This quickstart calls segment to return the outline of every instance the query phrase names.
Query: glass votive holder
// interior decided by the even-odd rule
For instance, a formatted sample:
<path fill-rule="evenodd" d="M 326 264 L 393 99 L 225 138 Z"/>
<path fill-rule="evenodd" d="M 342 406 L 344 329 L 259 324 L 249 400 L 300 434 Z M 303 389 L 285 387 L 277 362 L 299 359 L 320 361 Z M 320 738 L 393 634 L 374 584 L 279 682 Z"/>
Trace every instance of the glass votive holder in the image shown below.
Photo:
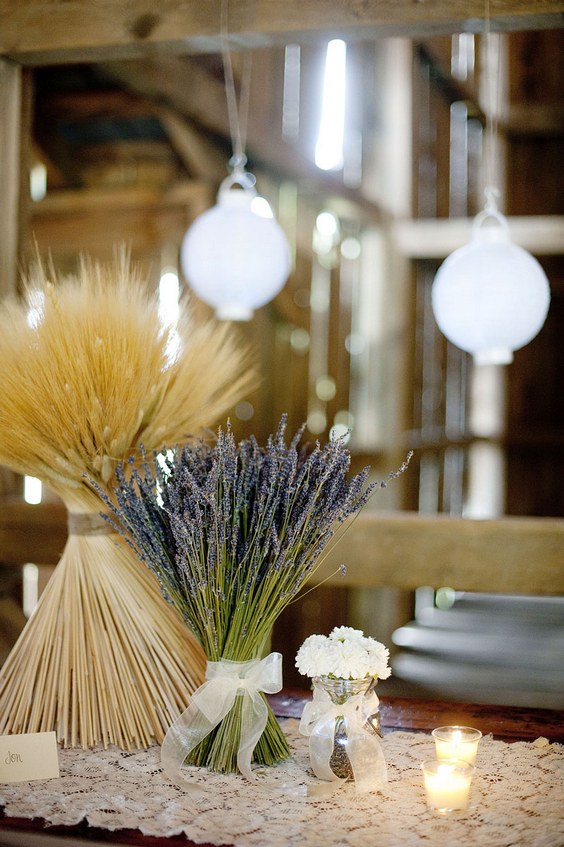
<path fill-rule="evenodd" d="M 476 767 L 462 760 L 452 759 L 444 759 L 423 762 L 421 766 L 423 771 L 425 789 L 428 807 L 435 813 L 444 815 L 459 812 L 468 808 L 472 778 Z"/>
<path fill-rule="evenodd" d="M 473 765 L 476 759 L 478 747 L 482 734 L 479 730 L 470 727 L 462 726 L 443 726 L 433 730 L 432 735 L 435 740 L 436 755 L 437 759 L 458 759 L 463 760 Z"/>

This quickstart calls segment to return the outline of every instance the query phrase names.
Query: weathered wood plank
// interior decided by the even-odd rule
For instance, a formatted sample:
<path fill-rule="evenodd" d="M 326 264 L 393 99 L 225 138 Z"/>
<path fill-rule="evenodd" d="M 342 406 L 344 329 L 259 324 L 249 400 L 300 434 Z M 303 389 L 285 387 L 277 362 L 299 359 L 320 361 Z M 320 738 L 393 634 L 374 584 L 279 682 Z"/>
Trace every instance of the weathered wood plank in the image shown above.
<path fill-rule="evenodd" d="M 141 3 L 117 3 L 112 0 L 75 0 L 71 3 L 60 0 L 0 0 L 0 52 L 28 63 L 38 63 L 101 59 L 105 57 L 147 55 L 147 49 L 183 52 L 217 52 L 220 47 L 221 0 L 170 0 L 165 4 L 150 7 Z M 233 47 L 260 47 L 300 40 L 325 40 L 331 37 L 362 39 L 394 35 L 413 37 L 459 31 L 480 31 L 484 29 L 484 0 L 419 0 L 382 0 L 370 3 L 361 0 L 229 0 L 229 38 Z M 558 27 L 562 25 L 562 4 L 556 0 L 491 0 L 490 11 L 492 29 L 510 30 Z"/>
<path fill-rule="evenodd" d="M 391 233 L 395 247 L 404 255 L 410 258 L 444 258 L 456 249 L 467 243 L 471 239 L 472 219 L 462 218 L 438 219 L 398 220 L 391 224 Z M 511 239 L 516 243 L 536 255 L 561 255 L 564 242 L 564 216 L 513 216 L 508 218 Z"/>
<path fill-rule="evenodd" d="M 34 216 L 40 217 L 44 215 L 66 214 L 71 215 L 86 212 L 148 208 L 155 209 L 166 207 L 182 207 L 210 202 L 210 182 L 206 180 L 177 181 L 171 188 L 162 189 L 153 187 L 138 186 L 119 188 L 89 188 L 54 191 L 49 193 L 45 198 L 34 204 L 33 209 Z"/>
<path fill-rule="evenodd" d="M 481 521 L 443 516 L 427 516 L 406 512 L 361 514 L 326 558 L 315 578 L 315 582 L 337 571 L 341 562 L 347 565 L 347 575 L 334 574 L 330 580 L 332 584 L 345 587 L 367 587 L 390 586 L 412 589 L 422 585 L 441 586 L 448 585 L 460 590 L 551 595 L 564 595 L 564 519 L 534 518 L 508 518 Z M 0 511 L 0 562 L 11 564 L 33 561 L 49 564 L 58 560 L 66 535 L 66 512 L 62 506 L 50 504 L 31 506 L 24 503 L 5 502 Z"/>
<path fill-rule="evenodd" d="M 316 581 L 331 575 L 331 583 L 336 585 L 366 587 L 389 586 L 410 589 L 423 585 L 438 587 L 449 586 L 459 590 L 550 595 L 564 595 L 564 520 L 547 518 L 506 518 L 495 520 L 475 520 L 438 515 L 428 516 L 405 512 L 374 514 L 362 513 L 327 556 L 315 577 Z M 347 574 L 343 577 L 337 572 L 341 563 L 347 566 Z"/>
<path fill-rule="evenodd" d="M 81 252 L 96 256 L 101 262 L 111 259 L 116 243 L 125 243 L 136 257 L 153 254 L 166 242 L 179 243 L 194 218 L 212 205 L 215 197 L 215 186 L 203 181 L 182 181 L 164 191 L 152 188 L 130 188 L 107 190 L 87 189 L 53 192 L 33 206 L 29 227 L 30 235 L 42 254 L 49 252 L 59 260 L 66 257 L 70 260 Z"/>
<path fill-rule="evenodd" d="M 156 113 L 169 138 L 171 144 L 188 172 L 198 178 L 219 183 L 227 175 L 227 165 L 225 152 L 215 145 L 193 125 L 175 113 L 172 109 L 162 107 L 157 109 Z"/>
<path fill-rule="evenodd" d="M 0 511 L 0 562 L 4 565 L 18 565 L 30 562 L 41 564 L 56 564 L 60 558 L 67 536 L 67 514 L 65 506 L 58 503 L 44 503 L 36 505 L 30 505 L 20 500 L 3 499 Z"/>

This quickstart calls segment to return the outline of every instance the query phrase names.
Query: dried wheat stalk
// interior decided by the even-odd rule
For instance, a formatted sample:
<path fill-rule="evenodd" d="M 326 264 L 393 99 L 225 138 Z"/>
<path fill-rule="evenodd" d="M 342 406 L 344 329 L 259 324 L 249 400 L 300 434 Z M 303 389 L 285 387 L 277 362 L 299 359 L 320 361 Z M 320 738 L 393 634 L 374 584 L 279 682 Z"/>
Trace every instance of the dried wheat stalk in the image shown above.
<path fill-rule="evenodd" d="M 53 576 L 0 673 L 0 733 L 56 730 L 58 739 L 67 746 L 113 744 L 128 748 L 160 741 L 171 722 L 186 705 L 190 693 L 202 681 L 205 660 L 200 647 L 171 608 L 165 604 L 155 580 L 98 516 L 102 506 L 88 480 L 109 490 L 117 462 L 136 454 L 142 444 L 149 451 L 185 441 L 216 421 L 252 386 L 253 379 L 247 358 L 226 326 L 192 323 L 186 305 L 175 329 L 163 329 L 158 319 L 158 304 L 123 251 L 112 266 L 103 266 L 84 259 L 75 278 L 62 278 L 38 265 L 26 281 L 27 301 L 12 299 L 0 308 L 0 462 L 19 472 L 39 477 L 64 500 L 69 511 L 69 538 Z"/>

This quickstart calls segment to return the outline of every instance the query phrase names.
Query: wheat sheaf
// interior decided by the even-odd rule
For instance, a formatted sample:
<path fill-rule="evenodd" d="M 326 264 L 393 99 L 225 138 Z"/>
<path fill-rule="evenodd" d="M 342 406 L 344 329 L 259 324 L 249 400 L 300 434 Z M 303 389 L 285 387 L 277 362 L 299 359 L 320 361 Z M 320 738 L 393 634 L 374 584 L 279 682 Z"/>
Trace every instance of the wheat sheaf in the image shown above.
<path fill-rule="evenodd" d="M 175 326 L 163 326 L 158 313 L 158 300 L 143 274 L 122 249 L 108 265 L 83 258 L 76 276 L 63 276 L 37 262 L 24 281 L 25 297 L 7 299 L 0 307 L 0 463 L 17 472 L 38 477 L 65 502 L 69 516 L 69 537 L 62 556 L 35 610 L 0 672 L 0 734 L 56 730 L 58 740 L 66 746 L 116 745 L 127 749 L 159 742 L 203 678 L 205 661 L 201 648 L 162 597 L 155 579 L 99 516 L 102 506 L 91 482 L 110 492 L 116 465 L 145 449 L 148 453 L 187 441 L 212 425 L 255 385 L 249 354 L 227 325 L 194 320 L 188 303 L 183 303 Z"/>

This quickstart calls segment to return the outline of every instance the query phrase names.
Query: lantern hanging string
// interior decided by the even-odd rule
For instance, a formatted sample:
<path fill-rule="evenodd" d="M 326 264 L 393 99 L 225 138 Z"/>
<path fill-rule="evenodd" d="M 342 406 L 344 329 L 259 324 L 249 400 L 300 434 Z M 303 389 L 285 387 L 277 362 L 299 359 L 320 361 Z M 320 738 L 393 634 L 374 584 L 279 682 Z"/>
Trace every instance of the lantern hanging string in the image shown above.
<path fill-rule="evenodd" d="M 229 163 L 235 174 L 243 174 L 247 160 L 245 152 L 250 96 L 250 88 L 252 59 L 251 54 L 247 52 L 244 57 L 241 78 L 239 104 L 237 104 L 237 97 L 232 64 L 228 43 L 228 0 L 222 0 L 221 11 L 221 47 L 228 114 L 233 155 Z"/>
<path fill-rule="evenodd" d="M 484 31 L 485 41 L 484 57 L 487 80 L 488 101 L 486 105 L 485 121 L 487 140 L 487 145 L 484 166 L 485 180 L 484 194 L 486 199 L 485 206 L 486 211 L 497 211 L 497 202 L 500 196 L 500 192 L 497 183 L 496 143 L 498 138 L 500 98 L 500 77 L 501 43 L 498 35 L 495 63 L 493 60 L 490 6 L 490 0 L 485 0 L 485 27 Z"/>

